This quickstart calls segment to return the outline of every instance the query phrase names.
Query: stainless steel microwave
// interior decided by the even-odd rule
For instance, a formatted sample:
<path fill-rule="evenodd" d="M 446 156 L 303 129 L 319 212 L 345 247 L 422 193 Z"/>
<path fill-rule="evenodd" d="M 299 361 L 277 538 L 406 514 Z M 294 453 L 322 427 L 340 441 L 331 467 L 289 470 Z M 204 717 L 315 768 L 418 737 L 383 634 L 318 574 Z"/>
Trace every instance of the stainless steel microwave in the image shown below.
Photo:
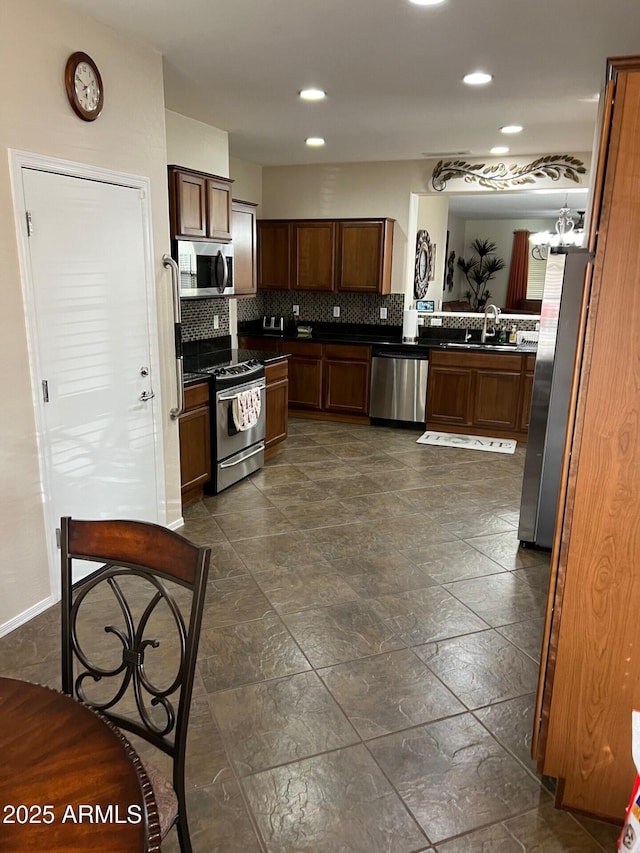
<path fill-rule="evenodd" d="M 234 296 L 233 276 L 233 245 L 226 243 L 180 241 L 175 241 L 174 250 L 180 273 L 180 298 L 205 298 Z"/>

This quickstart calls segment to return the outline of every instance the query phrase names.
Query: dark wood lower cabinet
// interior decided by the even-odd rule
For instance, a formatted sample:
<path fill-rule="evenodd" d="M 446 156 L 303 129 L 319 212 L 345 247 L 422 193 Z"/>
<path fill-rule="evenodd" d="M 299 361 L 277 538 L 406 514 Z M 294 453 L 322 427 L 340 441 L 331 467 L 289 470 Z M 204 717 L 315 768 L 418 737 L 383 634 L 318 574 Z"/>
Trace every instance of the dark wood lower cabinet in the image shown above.
<path fill-rule="evenodd" d="M 449 427 L 453 425 L 468 426 L 471 422 L 472 418 L 470 410 L 472 372 L 467 368 L 435 364 L 430 362 L 427 390 L 427 424 L 434 427 L 443 426 Z"/>
<path fill-rule="evenodd" d="M 289 355 L 288 374 L 288 403 L 290 412 L 305 417 L 360 422 L 368 422 L 371 361 L 371 347 L 363 344 L 333 344 L 299 340 L 253 336 L 239 336 L 240 348 L 278 352 Z"/>
<path fill-rule="evenodd" d="M 488 370 L 477 370 L 475 374 L 475 385 L 472 412 L 472 425 L 485 428 L 490 431 L 516 431 L 518 423 L 518 408 L 520 396 L 520 387 L 521 375 L 520 370 L 516 371 L 492 369 Z"/>
<path fill-rule="evenodd" d="M 294 341 L 282 341 L 283 349 L 289 353 L 289 408 L 296 409 L 318 411 L 322 410 L 322 379 L 323 375 L 322 344 L 316 343 L 302 343 Z"/>
<path fill-rule="evenodd" d="M 203 487 L 211 478 L 211 444 L 210 429 L 209 384 L 205 381 L 185 388 L 185 410 L 179 419 L 179 431 L 182 505 L 184 506 L 200 498 L 203 493 Z"/>
<path fill-rule="evenodd" d="M 265 368 L 266 392 L 265 458 L 269 458 L 277 452 L 279 444 L 287 438 L 288 432 L 288 363 L 286 359 L 272 364 L 267 364 Z"/>
<path fill-rule="evenodd" d="M 324 346 L 324 383 L 323 410 L 329 412 L 368 416 L 369 406 L 371 359 L 371 351 L 369 347 L 354 345 L 328 345 Z"/>
<path fill-rule="evenodd" d="M 520 421 L 520 429 L 528 431 L 530 422 L 532 395 L 534 379 L 535 363 L 535 356 L 527 356 L 526 361 L 525 370 L 526 370 L 522 385 L 522 399 Z"/>
<path fill-rule="evenodd" d="M 426 424 L 427 428 L 461 433 L 520 439 L 526 438 L 535 357 L 515 353 L 459 352 L 432 350 L 430 356 Z"/>

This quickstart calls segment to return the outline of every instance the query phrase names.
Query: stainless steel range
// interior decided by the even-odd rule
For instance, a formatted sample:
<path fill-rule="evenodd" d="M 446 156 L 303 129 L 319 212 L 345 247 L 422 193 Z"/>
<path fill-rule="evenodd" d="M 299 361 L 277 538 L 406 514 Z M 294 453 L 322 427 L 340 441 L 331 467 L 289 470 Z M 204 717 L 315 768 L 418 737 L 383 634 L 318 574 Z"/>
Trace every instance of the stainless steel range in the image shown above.
<path fill-rule="evenodd" d="M 204 490 L 216 494 L 262 467 L 264 463 L 264 448 L 266 407 L 264 369 L 263 365 L 255 359 L 242 360 L 236 352 L 227 352 L 225 360 L 209 367 L 201 368 L 197 371 L 209 375 L 212 383 L 211 410 L 212 481 Z M 239 404 L 249 404 L 249 417 L 239 418 L 238 411 L 243 407 Z"/>

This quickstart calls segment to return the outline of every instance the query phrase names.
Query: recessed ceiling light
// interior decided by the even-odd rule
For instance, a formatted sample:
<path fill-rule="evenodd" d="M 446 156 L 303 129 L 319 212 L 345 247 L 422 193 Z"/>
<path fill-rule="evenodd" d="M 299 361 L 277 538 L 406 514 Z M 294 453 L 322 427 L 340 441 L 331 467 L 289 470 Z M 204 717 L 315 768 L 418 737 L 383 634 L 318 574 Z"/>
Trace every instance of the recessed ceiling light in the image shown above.
<path fill-rule="evenodd" d="M 308 146 L 317 147 L 323 146 L 325 144 L 325 140 L 320 137 L 308 137 L 305 141 Z"/>
<path fill-rule="evenodd" d="M 299 92 L 299 96 L 304 100 L 315 101 L 324 99 L 326 96 L 326 92 L 320 89 L 314 88 L 307 88 L 309 89 L 304 89 Z"/>
<path fill-rule="evenodd" d="M 522 132 L 523 127 L 519 125 L 507 125 L 500 128 L 501 132 L 505 134 L 516 134 Z"/>
<path fill-rule="evenodd" d="M 445 1 L 443 0 L 410 0 L 410 2 L 416 5 L 436 5 Z"/>
<path fill-rule="evenodd" d="M 463 82 L 468 85 L 483 85 L 489 83 L 493 79 L 492 75 L 485 72 L 477 71 L 478 72 L 469 73 L 463 77 Z"/>
<path fill-rule="evenodd" d="M 509 152 L 509 148 L 505 146 L 496 146 L 490 149 L 490 153 L 496 155 L 501 155 L 506 154 Z"/>

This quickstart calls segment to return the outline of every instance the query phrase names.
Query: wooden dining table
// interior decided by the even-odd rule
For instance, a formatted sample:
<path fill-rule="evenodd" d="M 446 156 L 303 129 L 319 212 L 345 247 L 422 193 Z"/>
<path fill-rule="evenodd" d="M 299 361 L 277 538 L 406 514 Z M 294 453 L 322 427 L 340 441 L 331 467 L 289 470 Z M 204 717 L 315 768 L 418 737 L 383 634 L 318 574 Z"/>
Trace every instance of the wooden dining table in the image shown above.
<path fill-rule="evenodd" d="M 0 852 L 5 853 L 28 853 L 33 850 L 54 853 L 155 853 L 161 849 L 155 798 L 143 765 L 132 746 L 119 730 L 102 716 L 76 700 L 51 688 L 23 681 L 0 677 Z"/>

